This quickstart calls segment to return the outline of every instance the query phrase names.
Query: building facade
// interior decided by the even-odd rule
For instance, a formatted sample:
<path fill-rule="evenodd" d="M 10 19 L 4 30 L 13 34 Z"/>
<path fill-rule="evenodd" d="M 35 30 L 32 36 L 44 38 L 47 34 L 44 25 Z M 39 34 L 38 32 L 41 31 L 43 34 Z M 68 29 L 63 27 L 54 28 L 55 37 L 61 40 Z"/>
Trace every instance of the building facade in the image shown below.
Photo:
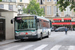
<path fill-rule="evenodd" d="M 17 0 L 16 3 L 16 5 L 18 9 L 18 14 L 22 14 L 23 13 L 22 9 L 25 8 L 27 8 L 28 4 L 29 4 L 30 0 Z"/>
<path fill-rule="evenodd" d="M 21 11 L 20 15 L 22 12 L 22 8 L 27 6 L 29 4 L 29 0 L 28 1 L 24 0 L 2 0 L 0 3 L 0 40 L 13 39 L 14 39 L 14 24 L 11 24 L 11 19 L 15 17 L 15 15 L 16 17 L 20 9 Z M 26 1 L 26 2 L 25 3 L 25 1 Z"/>
<path fill-rule="evenodd" d="M 58 9 L 56 5 L 58 0 L 37 0 L 37 1 L 40 5 L 41 8 L 44 8 L 45 17 L 51 20 L 52 21 L 52 25 L 56 27 L 62 26 L 66 26 L 70 29 L 74 27 L 75 27 L 74 24 L 75 26 L 75 11 L 74 13 L 72 9 L 71 12 L 69 7 L 70 7 L 69 5 L 66 9 L 66 11 L 61 12 L 59 9 L 59 7 Z M 64 25 L 64 23 L 65 23 L 65 24 Z"/>

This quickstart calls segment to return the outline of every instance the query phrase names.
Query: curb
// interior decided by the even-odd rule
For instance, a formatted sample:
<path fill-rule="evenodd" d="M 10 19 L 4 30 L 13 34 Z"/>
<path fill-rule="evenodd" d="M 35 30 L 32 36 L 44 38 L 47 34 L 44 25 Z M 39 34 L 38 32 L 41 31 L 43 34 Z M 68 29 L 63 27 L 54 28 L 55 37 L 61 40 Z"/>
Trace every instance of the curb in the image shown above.
<path fill-rule="evenodd" d="M 0 45 L 1 46 L 9 44 L 15 42 L 13 41 L 17 41 L 15 40 L 8 42 L 2 41 L 4 42 L 0 41 L 1 42 Z"/>
<path fill-rule="evenodd" d="M 6 45 L 14 42 L 8 42 L 10 43 L 0 44 L 0 46 Z"/>

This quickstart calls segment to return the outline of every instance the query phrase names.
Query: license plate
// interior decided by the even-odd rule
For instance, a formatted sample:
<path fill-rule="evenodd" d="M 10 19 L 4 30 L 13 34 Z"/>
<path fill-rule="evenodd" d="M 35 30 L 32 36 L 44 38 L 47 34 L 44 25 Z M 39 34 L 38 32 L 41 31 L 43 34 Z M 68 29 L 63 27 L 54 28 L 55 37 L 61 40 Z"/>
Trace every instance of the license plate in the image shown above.
<path fill-rule="evenodd" d="M 28 37 L 24 37 L 23 39 L 28 39 Z"/>

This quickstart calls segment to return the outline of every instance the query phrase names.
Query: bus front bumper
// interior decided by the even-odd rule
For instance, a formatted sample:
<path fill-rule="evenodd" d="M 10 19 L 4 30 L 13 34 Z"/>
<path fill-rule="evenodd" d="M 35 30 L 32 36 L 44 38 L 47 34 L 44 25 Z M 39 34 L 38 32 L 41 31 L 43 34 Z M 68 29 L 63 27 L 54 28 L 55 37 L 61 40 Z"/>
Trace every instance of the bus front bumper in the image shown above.
<path fill-rule="evenodd" d="M 15 39 L 35 39 L 39 37 L 36 35 L 26 35 L 24 36 L 15 36 Z"/>

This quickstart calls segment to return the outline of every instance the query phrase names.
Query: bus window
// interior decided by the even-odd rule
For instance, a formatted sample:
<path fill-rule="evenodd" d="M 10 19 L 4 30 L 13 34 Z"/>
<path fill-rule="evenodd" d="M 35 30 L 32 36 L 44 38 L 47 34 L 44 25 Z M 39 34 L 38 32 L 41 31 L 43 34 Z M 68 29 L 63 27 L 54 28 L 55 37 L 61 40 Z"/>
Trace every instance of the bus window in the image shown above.
<path fill-rule="evenodd" d="M 32 17 L 28 18 L 24 19 L 26 18 L 20 18 L 22 19 L 18 18 L 15 22 L 15 26 L 17 26 L 15 28 L 16 30 L 21 29 L 31 29 L 29 28 L 33 29 L 31 28 L 36 28 L 35 25 L 36 27 L 35 23 L 35 19 L 29 19 Z"/>
<path fill-rule="evenodd" d="M 42 22 L 40 20 L 37 24 L 38 29 L 42 29 Z"/>

